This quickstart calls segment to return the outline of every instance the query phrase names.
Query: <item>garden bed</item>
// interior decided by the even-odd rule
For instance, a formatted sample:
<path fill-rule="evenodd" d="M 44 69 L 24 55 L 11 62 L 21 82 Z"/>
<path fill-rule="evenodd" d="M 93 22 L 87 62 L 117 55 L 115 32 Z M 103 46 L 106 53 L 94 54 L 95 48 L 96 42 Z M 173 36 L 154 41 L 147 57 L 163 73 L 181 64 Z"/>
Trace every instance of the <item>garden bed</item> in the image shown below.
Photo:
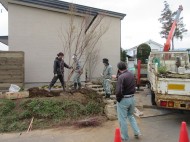
<path fill-rule="evenodd" d="M 104 104 L 101 96 L 94 91 L 89 89 L 81 89 L 80 91 L 66 92 L 61 92 L 54 97 L 46 97 L 47 93 L 45 89 L 34 88 L 29 90 L 30 94 L 30 98 L 21 99 L 15 100 L 0 100 L 0 132 L 26 131 L 29 125 L 32 118 L 34 117 L 33 125 L 32 129 L 39 129 L 50 128 L 60 126 L 76 124 L 77 121 L 96 116 L 104 117 L 103 108 L 104 110 Z"/>

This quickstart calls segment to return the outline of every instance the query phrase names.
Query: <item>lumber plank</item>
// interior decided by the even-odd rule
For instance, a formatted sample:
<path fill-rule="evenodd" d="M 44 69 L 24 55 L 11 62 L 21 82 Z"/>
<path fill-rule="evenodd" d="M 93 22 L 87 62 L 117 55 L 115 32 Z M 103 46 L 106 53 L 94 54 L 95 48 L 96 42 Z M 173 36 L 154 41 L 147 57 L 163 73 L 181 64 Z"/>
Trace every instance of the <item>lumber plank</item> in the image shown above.
<path fill-rule="evenodd" d="M 0 70 L 16 70 L 24 68 L 24 66 L 20 65 L 0 65 Z"/>
<path fill-rule="evenodd" d="M 0 58 L 3 57 L 24 57 L 24 52 L 13 52 L 7 51 L 9 52 L 0 52 Z"/>
<path fill-rule="evenodd" d="M 24 52 L 20 51 L 0 51 L 0 88 L 6 88 L 10 86 L 12 84 L 18 84 L 22 86 L 23 86 L 24 82 Z"/>
<path fill-rule="evenodd" d="M 19 76 L 23 75 L 23 70 L 0 70 L 0 75 L 21 75 Z"/>

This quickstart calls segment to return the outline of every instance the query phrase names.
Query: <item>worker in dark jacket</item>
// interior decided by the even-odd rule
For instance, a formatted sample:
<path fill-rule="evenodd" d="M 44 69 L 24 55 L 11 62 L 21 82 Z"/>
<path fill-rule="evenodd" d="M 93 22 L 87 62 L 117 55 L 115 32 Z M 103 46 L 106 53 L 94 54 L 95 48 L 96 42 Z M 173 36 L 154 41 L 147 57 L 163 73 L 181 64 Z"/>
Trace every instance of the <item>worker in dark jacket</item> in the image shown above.
<path fill-rule="evenodd" d="M 58 52 L 56 59 L 54 61 L 54 69 L 53 73 L 54 71 L 54 76 L 49 86 L 49 91 L 51 91 L 51 89 L 54 85 L 58 79 L 59 79 L 63 88 L 63 90 L 65 89 L 64 84 L 64 67 L 69 68 L 67 69 L 72 69 L 72 67 L 71 67 L 65 63 L 63 59 L 64 55 L 61 51 L 59 54 Z"/>
<path fill-rule="evenodd" d="M 123 141 L 127 141 L 129 138 L 128 134 L 127 121 L 126 121 L 128 117 L 128 119 L 134 132 L 134 135 L 137 139 L 141 134 L 139 128 L 135 119 L 133 115 L 135 106 L 135 102 L 134 98 L 135 88 L 136 87 L 134 75 L 132 73 L 128 72 L 126 63 L 122 62 L 119 62 L 117 66 L 119 71 L 119 75 L 117 80 L 116 89 L 117 107 L 117 113 L 118 119 L 120 126 L 121 130 L 121 134 Z"/>

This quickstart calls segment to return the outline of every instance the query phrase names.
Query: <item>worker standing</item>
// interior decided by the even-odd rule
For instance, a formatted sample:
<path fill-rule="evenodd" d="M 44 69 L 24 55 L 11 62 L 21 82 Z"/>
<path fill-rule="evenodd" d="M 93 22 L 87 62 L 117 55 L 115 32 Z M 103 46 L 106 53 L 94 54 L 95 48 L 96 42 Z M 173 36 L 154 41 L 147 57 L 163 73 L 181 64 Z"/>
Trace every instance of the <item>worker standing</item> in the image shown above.
<path fill-rule="evenodd" d="M 105 93 L 105 98 L 110 98 L 111 92 L 110 84 L 109 79 L 113 78 L 112 77 L 112 67 L 113 66 L 109 65 L 109 60 L 106 58 L 103 59 L 104 68 L 102 76 L 103 78 L 103 86 Z"/>
<path fill-rule="evenodd" d="M 64 67 L 69 68 L 67 69 L 72 69 L 72 67 L 71 67 L 65 63 L 63 59 L 64 55 L 61 51 L 60 53 L 57 54 L 57 56 L 54 61 L 54 67 L 53 65 L 54 71 L 53 69 L 54 75 L 54 76 L 49 86 L 49 91 L 51 91 L 51 89 L 54 85 L 58 79 L 59 79 L 63 88 L 63 92 L 65 90 L 64 79 Z"/>
<path fill-rule="evenodd" d="M 76 90 L 78 86 L 78 89 L 81 89 L 81 78 L 80 80 L 82 72 L 82 68 L 80 62 L 77 58 L 76 54 L 74 54 L 72 58 L 73 58 L 74 62 L 74 76 L 73 80 L 74 84 L 74 89 Z"/>
<path fill-rule="evenodd" d="M 129 139 L 128 132 L 127 123 L 127 119 L 128 119 L 134 132 L 134 136 L 138 139 L 141 134 L 139 128 L 135 119 L 133 115 L 135 106 L 135 102 L 134 98 L 135 88 L 136 87 L 135 83 L 135 79 L 133 74 L 129 72 L 128 72 L 126 63 L 122 62 L 119 62 L 117 66 L 120 73 L 118 77 L 118 78 L 116 86 L 116 90 L 117 108 L 117 112 L 118 120 L 120 125 L 121 131 L 121 136 L 123 140 L 123 141 L 127 141 Z"/>

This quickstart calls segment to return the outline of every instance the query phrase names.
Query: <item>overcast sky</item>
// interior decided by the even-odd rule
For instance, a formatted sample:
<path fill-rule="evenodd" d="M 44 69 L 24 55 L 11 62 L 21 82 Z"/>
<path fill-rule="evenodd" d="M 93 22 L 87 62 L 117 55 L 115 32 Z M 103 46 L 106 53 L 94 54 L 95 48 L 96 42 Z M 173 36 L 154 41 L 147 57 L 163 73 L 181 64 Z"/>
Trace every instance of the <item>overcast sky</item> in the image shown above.
<path fill-rule="evenodd" d="M 126 14 L 126 16 L 122 22 L 122 41 L 121 39 L 122 48 L 127 49 L 131 48 L 142 43 L 147 41 L 150 39 L 163 45 L 164 45 L 165 41 L 165 39 L 161 39 L 160 35 L 159 33 L 161 29 L 161 25 L 158 20 L 162 11 L 164 7 L 164 0 L 64 0 L 66 1 L 93 7 L 109 10 Z M 175 48 L 190 48 L 190 0 L 166 0 L 169 4 L 172 11 L 176 11 L 178 9 L 179 5 L 182 5 L 184 10 L 183 10 L 181 14 L 184 18 L 184 22 L 186 25 L 186 29 L 188 29 L 188 33 L 185 34 L 183 39 L 184 40 L 180 41 L 175 40 Z M 0 9 L 2 9 L 2 14 L 0 10 L 0 35 L 8 35 L 8 14 L 5 9 L 1 6 L 0 5 Z M 0 48 L 1 50 L 2 46 L 0 43 Z"/>

